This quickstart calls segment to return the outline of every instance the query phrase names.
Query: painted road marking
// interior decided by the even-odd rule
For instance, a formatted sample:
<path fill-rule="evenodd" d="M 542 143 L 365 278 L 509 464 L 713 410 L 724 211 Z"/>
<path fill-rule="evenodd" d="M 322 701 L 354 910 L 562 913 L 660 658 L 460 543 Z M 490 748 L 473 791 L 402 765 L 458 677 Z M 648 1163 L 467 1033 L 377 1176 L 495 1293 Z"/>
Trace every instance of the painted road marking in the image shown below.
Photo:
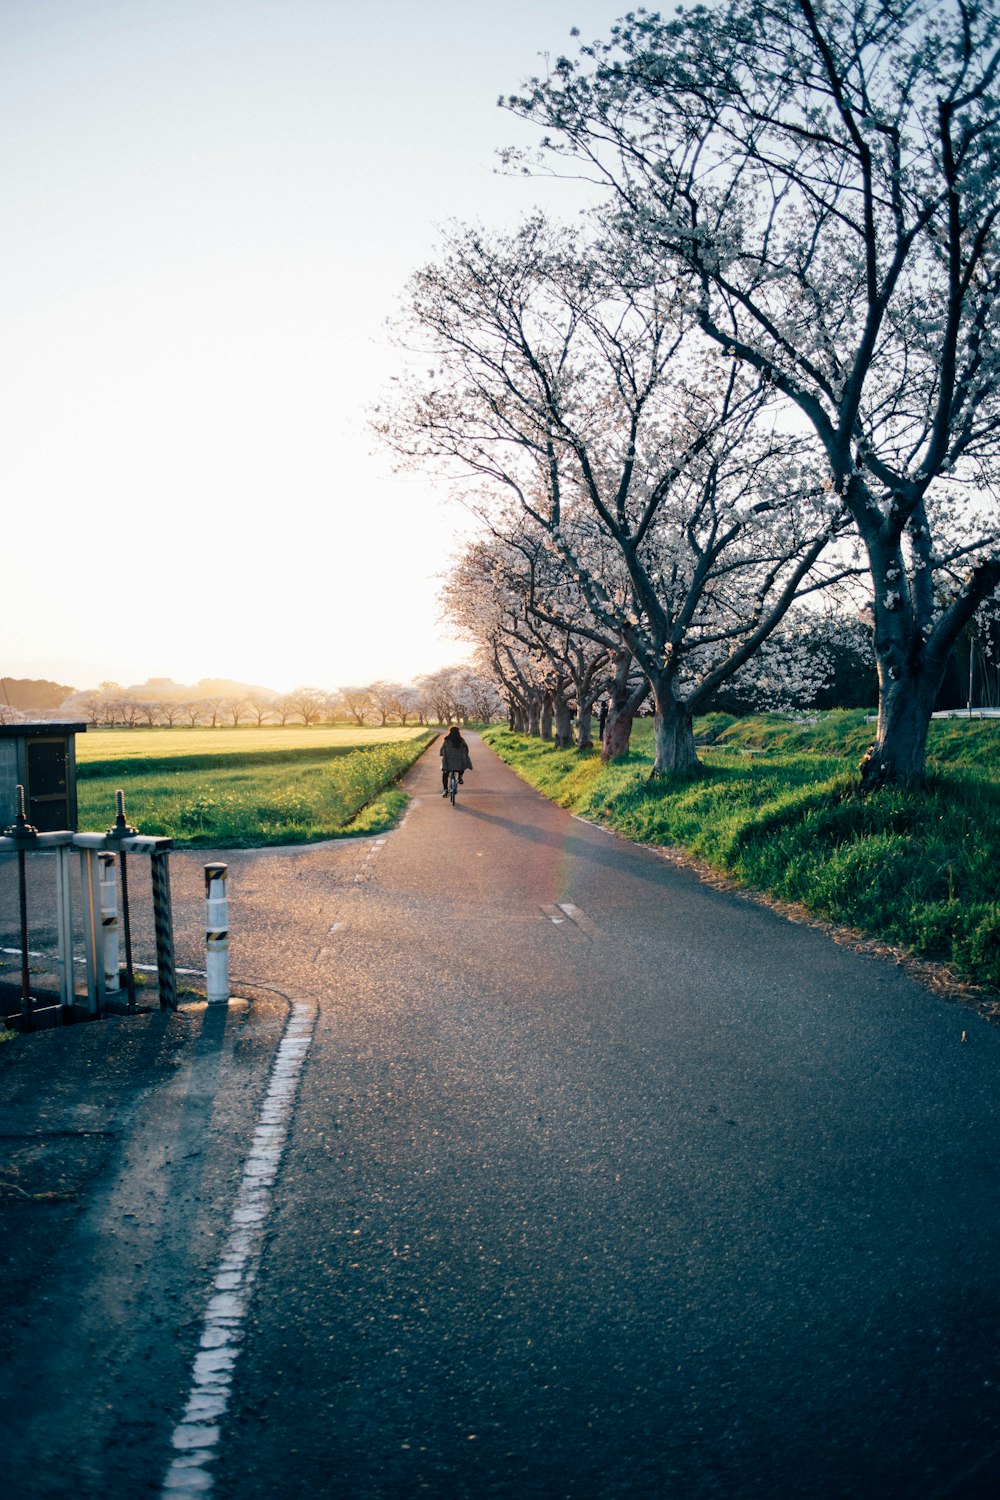
<path fill-rule="evenodd" d="M 183 976 L 206 977 L 206 971 L 198 969 L 175 967 L 175 973 Z M 35 952 L 29 949 L 27 953 L 29 958 L 50 960 L 53 964 L 58 961 L 56 953 Z M 157 965 L 137 962 L 133 964 L 133 971 L 139 972 L 158 973 Z M 21 950 L 13 948 L 0 948 L 0 956 L 14 956 L 21 959 Z M 73 961 L 78 966 L 84 966 L 87 961 L 85 957 L 75 955 Z"/>
<path fill-rule="evenodd" d="M 578 907 L 572 903 L 559 903 L 560 909 L 584 932 L 591 936 L 596 934 L 597 928 L 591 919 Z"/>
<path fill-rule="evenodd" d="M 564 925 L 567 936 L 577 939 L 585 934 L 589 937 L 596 934 L 597 929 L 593 922 L 574 903 L 561 903 L 557 905 L 542 905 L 541 910 L 554 925 Z"/>
<path fill-rule="evenodd" d="M 260 1261 L 266 1223 L 272 1207 L 272 1191 L 288 1134 L 290 1116 L 303 1066 L 313 1035 L 317 1009 L 311 1002 L 295 1001 L 274 1061 L 269 1083 L 230 1220 L 229 1231 L 215 1275 L 214 1292 L 205 1311 L 198 1351 L 193 1363 L 187 1405 L 172 1435 L 173 1457 L 162 1487 L 163 1500 L 192 1500 L 209 1495 L 215 1482 L 208 1468 L 215 1456 L 221 1434 L 220 1420 L 226 1413 L 249 1300 Z"/>

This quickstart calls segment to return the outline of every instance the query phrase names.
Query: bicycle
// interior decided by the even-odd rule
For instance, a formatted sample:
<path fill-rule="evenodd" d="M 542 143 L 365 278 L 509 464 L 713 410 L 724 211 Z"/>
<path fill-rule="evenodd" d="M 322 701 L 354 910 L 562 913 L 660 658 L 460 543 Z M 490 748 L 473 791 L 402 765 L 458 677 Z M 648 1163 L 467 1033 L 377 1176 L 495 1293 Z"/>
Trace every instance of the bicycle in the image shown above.
<path fill-rule="evenodd" d="M 448 794 L 452 807 L 455 803 L 458 782 L 458 772 L 453 770 L 448 773 Z"/>

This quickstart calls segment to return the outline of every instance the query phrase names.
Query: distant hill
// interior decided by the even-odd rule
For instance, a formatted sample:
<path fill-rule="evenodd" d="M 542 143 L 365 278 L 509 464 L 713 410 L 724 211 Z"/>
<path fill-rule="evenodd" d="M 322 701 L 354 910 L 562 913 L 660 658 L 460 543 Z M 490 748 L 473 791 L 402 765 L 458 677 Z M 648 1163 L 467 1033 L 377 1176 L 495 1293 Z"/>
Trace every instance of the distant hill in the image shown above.
<path fill-rule="evenodd" d="M 74 687 L 44 679 L 23 679 L 0 676 L 0 704 L 4 703 L 24 713 L 43 712 L 58 708 L 70 696 L 77 692 Z"/>

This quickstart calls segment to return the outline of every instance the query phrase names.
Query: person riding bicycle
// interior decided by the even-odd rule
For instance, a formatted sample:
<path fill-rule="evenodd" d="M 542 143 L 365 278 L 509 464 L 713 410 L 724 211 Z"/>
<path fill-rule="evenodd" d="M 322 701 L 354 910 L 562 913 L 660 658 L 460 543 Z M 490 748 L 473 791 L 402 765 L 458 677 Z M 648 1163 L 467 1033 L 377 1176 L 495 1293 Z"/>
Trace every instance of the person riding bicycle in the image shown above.
<path fill-rule="evenodd" d="M 442 742 L 439 752 L 442 758 L 442 776 L 443 796 L 448 796 L 448 777 L 451 772 L 458 772 L 458 781 L 461 785 L 464 771 L 473 769 L 468 747 L 457 726 L 452 726 Z"/>

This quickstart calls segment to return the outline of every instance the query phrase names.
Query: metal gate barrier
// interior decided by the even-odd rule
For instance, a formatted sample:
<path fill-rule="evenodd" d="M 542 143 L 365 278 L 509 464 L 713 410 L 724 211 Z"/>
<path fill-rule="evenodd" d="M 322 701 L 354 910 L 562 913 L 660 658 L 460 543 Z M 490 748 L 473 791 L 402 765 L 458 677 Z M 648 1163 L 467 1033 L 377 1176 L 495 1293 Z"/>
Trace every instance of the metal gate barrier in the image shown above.
<path fill-rule="evenodd" d="M 23 789 L 18 786 L 19 802 L 17 820 L 0 837 L 0 854 L 17 854 L 21 941 L 21 1026 L 31 1030 L 34 1002 L 30 993 L 25 856 L 30 853 L 53 853 L 56 861 L 56 917 L 58 953 L 59 1004 L 69 1020 L 79 1006 L 74 979 L 74 926 L 72 904 L 72 861 L 79 859 L 83 899 L 82 925 L 86 982 L 85 1018 L 103 1017 L 112 1007 L 132 1011 L 136 1009 L 127 874 L 128 856 L 149 857 L 160 1009 L 178 1009 L 168 859 L 174 841 L 166 837 L 141 835 L 125 822 L 122 794 L 118 793 L 118 819 L 108 833 L 39 832 L 25 821 Z M 115 1004 L 120 987 L 116 892 L 114 876 L 116 858 L 121 872 L 123 922 L 125 942 L 126 1005 Z"/>

